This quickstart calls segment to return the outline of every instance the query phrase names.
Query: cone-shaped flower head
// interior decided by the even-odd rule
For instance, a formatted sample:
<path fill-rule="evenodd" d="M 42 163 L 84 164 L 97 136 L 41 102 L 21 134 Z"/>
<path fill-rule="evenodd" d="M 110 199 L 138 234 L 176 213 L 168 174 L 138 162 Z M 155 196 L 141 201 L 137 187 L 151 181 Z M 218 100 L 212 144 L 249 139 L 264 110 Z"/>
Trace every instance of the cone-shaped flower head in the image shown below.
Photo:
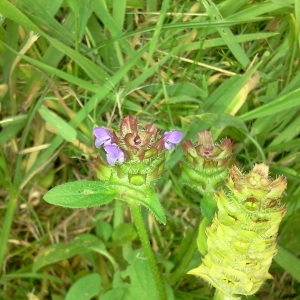
<path fill-rule="evenodd" d="M 268 271 L 273 257 L 276 253 L 276 238 L 280 222 L 285 213 L 286 209 L 281 202 L 281 196 L 286 187 L 286 179 L 282 177 L 278 177 L 274 182 L 268 176 L 268 166 L 264 164 L 257 164 L 249 174 L 243 174 L 235 167 L 231 168 L 227 185 L 229 189 L 229 193 L 225 193 L 222 189 L 216 196 L 218 211 L 213 220 L 212 224 L 206 229 L 208 251 L 199 267 L 188 272 L 188 273 L 201 277 L 218 289 L 229 296 L 240 295 L 251 295 L 258 291 L 265 279 L 272 278 Z"/>
<path fill-rule="evenodd" d="M 115 184 L 119 190 L 122 185 L 122 194 L 127 195 L 127 198 L 137 198 L 153 212 L 153 208 L 147 199 L 152 192 L 154 182 L 164 171 L 166 150 L 173 149 L 181 140 L 183 135 L 180 131 L 174 130 L 167 132 L 161 136 L 156 126 L 152 124 L 148 124 L 143 128 L 139 128 L 136 117 L 128 116 L 122 119 L 119 132 L 115 132 L 103 127 L 95 128 L 93 132 L 96 138 L 95 143 L 96 148 L 103 147 L 106 156 L 105 159 L 100 155 L 96 158 L 92 166 L 100 180 L 107 180 L 111 188 Z M 154 204 L 158 207 L 158 203 Z"/>

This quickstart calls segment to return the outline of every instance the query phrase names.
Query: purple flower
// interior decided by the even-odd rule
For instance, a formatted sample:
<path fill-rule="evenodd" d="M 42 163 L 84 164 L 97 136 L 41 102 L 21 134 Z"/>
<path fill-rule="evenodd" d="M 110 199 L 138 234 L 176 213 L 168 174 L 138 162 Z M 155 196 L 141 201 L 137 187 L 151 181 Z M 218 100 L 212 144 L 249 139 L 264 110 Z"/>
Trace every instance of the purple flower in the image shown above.
<path fill-rule="evenodd" d="M 176 143 L 177 145 L 181 140 L 183 136 L 183 133 L 177 130 L 170 130 L 172 131 L 165 132 L 164 135 L 164 147 L 169 150 L 176 147 Z"/>
<path fill-rule="evenodd" d="M 124 153 L 118 145 L 114 144 L 108 144 L 103 146 L 106 153 L 107 162 L 112 166 L 114 166 L 116 162 L 120 162 L 121 163 L 125 161 Z"/>
<path fill-rule="evenodd" d="M 96 138 L 95 143 L 96 148 L 100 147 L 102 145 L 110 145 L 112 144 L 112 140 L 113 136 L 111 132 L 107 129 L 103 127 L 98 127 L 93 130 L 93 134 L 94 134 Z"/>

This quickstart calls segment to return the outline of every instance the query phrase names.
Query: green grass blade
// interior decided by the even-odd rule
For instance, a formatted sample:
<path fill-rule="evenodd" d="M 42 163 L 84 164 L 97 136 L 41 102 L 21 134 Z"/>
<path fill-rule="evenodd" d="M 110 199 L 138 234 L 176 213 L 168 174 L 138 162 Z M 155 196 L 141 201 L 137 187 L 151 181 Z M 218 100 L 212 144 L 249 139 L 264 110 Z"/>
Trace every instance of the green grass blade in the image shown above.
<path fill-rule="evenodd" d="M 224 41 L 242 67 L 245 68 L 250 64 L 250 61 L 248 57 L 245 53 L 241 46 L 239 45 L 230 29 L 227 27 L 220 27 L 222 28 L 217 28 L 218 31 Z M 222 17 L 216 5 L 210 0 L 204 0 L 203 3 L 211 19 L 212 19 L 217 22 L 222 20 Z"/>
<path fill-rule="evenodd" d="M 299 281 L 300 281 L 300 262 L 299 258 L 298 258 L 282 247 L 278 246 L 279 251 L 278 252 L 274 259 L 282 268 L 288 272 L 296 279 Z"/>
<path fill-rule="evenodd" d="M 246 113 L 240 116 L 240 119 L 244 121 L 250 120 L 256 118 L 260 118 L 272 115 L 275 115 L 284 111 L 292 109 L 296 109 L 300 108 L 300 88 L 297 89 L 283 96 L 279 97 L 271 102 L 261 106 Z"/>
<path fill-rule="evenodd" d="M 171 0 L 163 0 L 159 16 L 156 27 L 151 40 L 150 42 L 149 49 L 147 57 L 147 59 L 145 67 L 147 69 L 153 56 L 154 52 L 157 47 L 158 39 L 159 39 L 162 28 L 167 11 L 169 7 L 170 1 Z"/>
<path fill-rule="evenodd" d="M 39 113 L 43 119 L 51 125 L 57 132 L 57 134 L 61 135 L 62 138 L 69 142 L 73 142 L 76 138 L 77 134 L 76 130 L 65 121 L 56 114 L 48 109 L 46 106 L 42 105 L 39 109 Z"/>

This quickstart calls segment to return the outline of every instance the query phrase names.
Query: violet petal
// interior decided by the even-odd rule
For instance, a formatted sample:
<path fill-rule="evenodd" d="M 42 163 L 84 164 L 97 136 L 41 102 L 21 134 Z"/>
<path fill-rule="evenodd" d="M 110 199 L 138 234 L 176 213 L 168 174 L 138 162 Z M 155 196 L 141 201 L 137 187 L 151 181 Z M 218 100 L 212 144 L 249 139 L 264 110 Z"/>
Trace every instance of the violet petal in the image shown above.
<path fill-rule="evenodd" d="M 112 166 L 114 166 L 116 162 L 120 162 L 121 163 L 125 161 L 124 153 L 121 149 L 120 147 L 115 144 L 110 144 L 108 145 L 104 145 L 104 149 L 106 153 L 107 162 Z"/>
<path fill-rule="evenodd" d="M 101 146 L 102 145 L 110 145 L 112 142 L 113 135 L 111 133 L 107 128 L 103 127 L 98 127 L 93 130 L 93 134 L 94 134 L 96 138 L 95 143 L 95 147 L 97 148 Z"/>
<path fill-rule="evenodd" d="M 181 131 L 175 130 L 170 130 L 172 131 L 165 132 L 164 137 L 164 145 L 167 150 L 168 148 L 168 150 L 176 147 L 176 143 L 177 145 L 181 140 L 183 136 L 183 133 Z"/>

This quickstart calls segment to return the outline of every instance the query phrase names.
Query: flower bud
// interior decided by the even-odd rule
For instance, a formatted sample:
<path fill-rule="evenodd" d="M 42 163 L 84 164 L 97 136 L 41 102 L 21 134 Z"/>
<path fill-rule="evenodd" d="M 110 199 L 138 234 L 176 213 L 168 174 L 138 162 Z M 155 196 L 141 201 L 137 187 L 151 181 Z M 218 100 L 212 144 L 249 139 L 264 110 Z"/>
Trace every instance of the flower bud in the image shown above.
<path fill-rule="evenodd" d="M 229 296 L 240 295 L 251 295 L 258 291 L 264 280 L 272 277 L 268 272 L 273 257 L 276 253 L 276 238 L 280 222 L 286 211 L 285 207 L 281 202 L 281 196 L 287 185 L 285 178 L 280 177 L 273 181 L 268 176 L 268 166 L 264 164 L 257 164 L 249 174 L 242 174 L 235 166 L 230 169 L 227 185 L 229 192 L 219 191 L 216 196 L 218 210 L 210 226 L 206 228 L 207 240 L 207 252 L 199 267 L 187 273 L 202 277 L 216 288 Z"/>
<path fill-rule="evenodd" d="M 232 143 L 230 139 L 226 138 L 219 145 L 214 143 L 211 132 L 207 130 L 205 130 L 198 133 L 198 143 L 194 146 L 190 140 L 183 141 L 182 146 L 184 154 L 183 171 L 183 176 L 182 180 L 184 184 L 187 184 L 201 193 L 204 193 L 208 185 L 209 185 L 213 188 L 219 183 L 226 179 L 229 167 L 233 164 Z"/>
<path fill-rule="evenodd" d="M 216 209 L 216 204 L 213 196 L 217 189 L 223 185 L 227 177 L 229 169 L 234 160 L 232 152 L 232 143 L 230 139 L 226 138 L 219 144 L 214 143 L 211 132 L 207 130 L 205 130 L 198 133 L 198 142 L 194 145 L 189 139 L 182 142 L 182 146 L 184 155 L 184 159 L 182 163 L 182 174 L 180 182 L 190 187 L 200 193 L 204 197 L 201 201 L 201 211 L 204 216 L 211 221 Z"/>

